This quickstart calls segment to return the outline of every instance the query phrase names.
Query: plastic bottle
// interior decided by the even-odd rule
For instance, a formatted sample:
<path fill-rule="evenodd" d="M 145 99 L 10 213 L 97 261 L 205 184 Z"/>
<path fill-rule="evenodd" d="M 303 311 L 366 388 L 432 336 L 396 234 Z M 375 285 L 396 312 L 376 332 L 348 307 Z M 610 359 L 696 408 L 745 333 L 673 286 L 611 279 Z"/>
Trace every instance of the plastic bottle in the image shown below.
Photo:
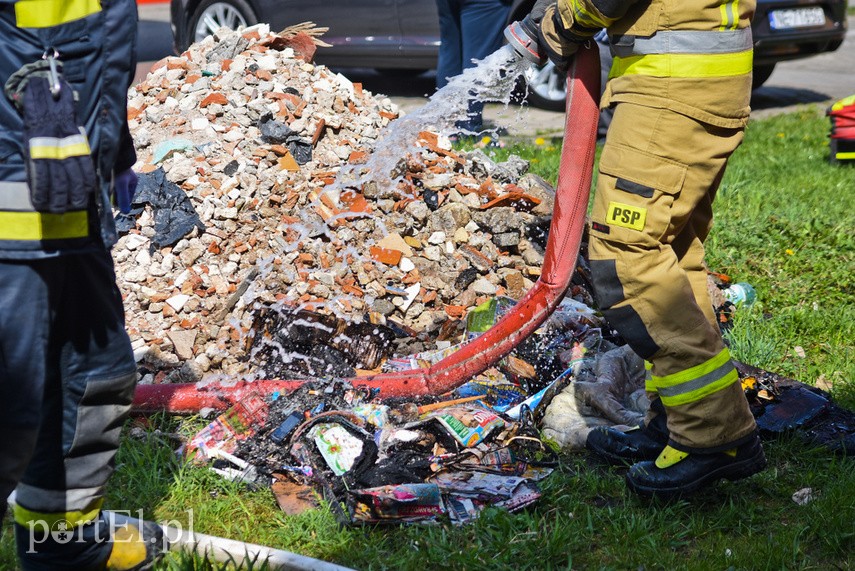
<path fill-rule="evenodd" d="M 751 306 L 756 301 L 756 291 L 750 284 L 743 282 L 739 282 L 731 285 L 723 291 L 723 293 L 726 299 L 735 305 Z"/>

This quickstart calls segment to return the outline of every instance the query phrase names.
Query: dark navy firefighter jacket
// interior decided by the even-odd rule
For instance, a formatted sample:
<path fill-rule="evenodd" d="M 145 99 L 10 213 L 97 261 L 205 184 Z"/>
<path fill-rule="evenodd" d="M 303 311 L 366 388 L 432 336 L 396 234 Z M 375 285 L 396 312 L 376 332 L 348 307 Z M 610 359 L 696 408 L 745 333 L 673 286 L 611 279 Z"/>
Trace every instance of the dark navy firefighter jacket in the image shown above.
<path fill-rule="evenodd" d="M 111 209 L 109 203 L 110 187 L 113 176 L 131 167 L 136 159 L 127 124 L 127 90 L 134 77 L 137 24 L 137 8 L 134 0 L 16 0 L 0 0 L 0 89 L 16 70 L 56 50 L 65 78 L 76 92 L 78 120 L 85 128 L 99 181 L 100 197 L 93 197 L 87 210 L 56 214 L 36 212 L 27 206 L 26 174 L 23 156 L 22 116 L 5 94 L 0 95 L 0 259 L 30 259 L 103 248 L 113 230 Z M 101 229 L 107 225 L 111 231 L 104 233 Z"/>

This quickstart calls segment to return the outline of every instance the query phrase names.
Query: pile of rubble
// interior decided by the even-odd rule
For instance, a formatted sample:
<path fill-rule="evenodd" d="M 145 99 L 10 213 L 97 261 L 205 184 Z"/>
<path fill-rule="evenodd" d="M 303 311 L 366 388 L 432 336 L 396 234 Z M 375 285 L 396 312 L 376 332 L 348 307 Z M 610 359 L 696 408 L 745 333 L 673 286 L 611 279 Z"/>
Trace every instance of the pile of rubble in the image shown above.
<path fill-rule="evenodd" d="M 125 232 L 113 252 L 136 355 L 146 355 L 155 375 L 165 366 L 183 364 L 182 381 L 207 374 L 248 375 L 246 358 L 260 313 L 292 308 L 346 318 L 352 323 L 391 324 L 397 330 L 432 338 L 455 327 L 469 309 L 499 294 L 519 298 L 538 276 L 554 196 L 550 186 L 534 175 L 526 175 L 527 163 L 515 156 L 498 165 L 480 151 L 458 154 L 444 136 L 424 130 L 383 176 L 395 181 L 392 187 L 374 182 L 364 162 L 398 112 L 391 102 L 312 62 L 316 41 L 304 31 L 274 34 L 263 24 L 238 32 L 223 30 L 195 45 L 179 57 L 163 59 L 129 95 L 129 120 L 139 159 L 140 187 L 131 216 L 118 221 Z M 357 368 L 376 368 L 377 360 L 352 363 Z"/>

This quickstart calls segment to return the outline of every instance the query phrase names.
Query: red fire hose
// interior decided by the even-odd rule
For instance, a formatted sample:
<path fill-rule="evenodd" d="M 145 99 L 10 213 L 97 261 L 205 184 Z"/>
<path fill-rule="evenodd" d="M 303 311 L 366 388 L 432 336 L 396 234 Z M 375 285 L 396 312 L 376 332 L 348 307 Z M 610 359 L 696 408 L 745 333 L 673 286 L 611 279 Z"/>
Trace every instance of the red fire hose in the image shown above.
<path fill-rule="evenodd" d="M 350 384 L 379 389 L 380 397 L 398 397 L 438 395 L 452 390 L 499 361 L 541 325 L 558 305 L 569 286 L 576 264 L 591 185 L 598 117 L 598 101 L 600 90 L 600 68 L 598 47 L 594 44 L 579 51 L 568 74 L 565 131 L 559 169 L 554 209 L 541 276 L 530 291 L 502 318 L 492 328 L 431 367 L 349 379 Z M 250 393 L 271 394 L 276 391 L 287 393 L 307 382 L 299 380 L 264 380 L 251 382 L 241 381 L 232 385 L 212 384 L 201 387 L 195 384 L 171 384 L 141 385 L 137 387 L 132 408 L 137 413 L 164 411 L 175 413 L 194 413 L 206 408 L 224 410 Z"/>

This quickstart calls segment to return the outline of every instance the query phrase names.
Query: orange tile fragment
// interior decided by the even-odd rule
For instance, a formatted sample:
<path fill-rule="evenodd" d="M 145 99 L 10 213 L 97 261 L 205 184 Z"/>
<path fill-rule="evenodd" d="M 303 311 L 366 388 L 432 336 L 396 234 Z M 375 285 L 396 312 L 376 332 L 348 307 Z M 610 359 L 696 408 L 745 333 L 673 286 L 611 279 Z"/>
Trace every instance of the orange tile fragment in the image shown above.
<path fill-rule="evenodd" d="M 362 194 L 349 189 L 345 191 L 340 195 L 340 199 L 345 211 L 357 213 L 368 213 L 372 211 L 368 202 Z"/>
<path fill-rule="evenodd" d="M 495 207 L 513 207 L 518 210 L 525 211 L 529 211 L 541 203 L 541 200 L 527 193 L 514 191 L 500 195 L 480 207 L 484 210 Z"/>
<path fill-rule="evenodd" d="M 387 265 L 394 266 L 399 263 L 403 255 L 401 251 L 378 247 L 373 245 L 370 249 L 370 255 L 373 260 Z"/>
<path fill-rule="evenodd" d="M 277 162 L 280 169 L 289 171 L 294 172 L 300 170 L 300 167 L 290 152 L 286 150 L 286 154 L 280 157 Z"/>

